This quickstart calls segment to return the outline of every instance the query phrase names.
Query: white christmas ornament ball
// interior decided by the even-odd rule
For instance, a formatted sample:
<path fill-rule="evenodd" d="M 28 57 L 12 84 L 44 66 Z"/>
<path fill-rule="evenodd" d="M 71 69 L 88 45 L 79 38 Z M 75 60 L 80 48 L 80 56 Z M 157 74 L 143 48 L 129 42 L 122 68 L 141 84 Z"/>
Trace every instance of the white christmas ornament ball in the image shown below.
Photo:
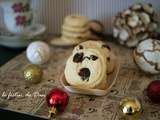
<path fill-rule="evenodd" d="M 140 68 L 142 70 L 148 73 L 155 74 L 156 74 L 160 73 L 160 41 L 158 40 L 152 39 L 148 39 L 143 41 L 137 46 L 137 47 L 134 51 L 134 60 L 136 63 Z"/>
<path fill-rule="evenodd" d="M 41 64 L 46 63 L 50 58 L 50 53 L 51 55 L 50 50 L 50 49 L 48 45 L 44 42 L 40 41 L 35 41 L 37 42 L 32 42 L 28 47 L 26 53 L 28 59 L 31 63 L 36 64 Z"/>

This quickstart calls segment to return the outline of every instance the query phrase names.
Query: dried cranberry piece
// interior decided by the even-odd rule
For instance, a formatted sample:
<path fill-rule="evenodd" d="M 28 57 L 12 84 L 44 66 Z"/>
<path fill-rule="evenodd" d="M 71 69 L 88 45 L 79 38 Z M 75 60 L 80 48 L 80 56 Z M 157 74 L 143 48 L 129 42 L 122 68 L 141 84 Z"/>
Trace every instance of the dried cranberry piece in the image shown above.
<path fill-rule="evenodd" d="M 83 55 L 85 54 L 81 53 L 76 53 L 73 58 L 73 62 L 78 63 L 83 61 Z"/>
<path fill-rule="evenodd" d="M 88 81 L 90 76 L 90 70 L 87 68 L 84 68 L 80 69 L 80 70 L 78 74 L 84 82 L 85 79 L 86 80 Z"/>
<path fill-rule="evenodd" d="M 94 61 L 95 61 L 99 58 L 97 56 L 93 55 L 91 55 L 90 58 Z"/>
<path fill-rule="evenodd" d="M 107 57 L 107 61 L 110 61 L 110 57 Z"/>

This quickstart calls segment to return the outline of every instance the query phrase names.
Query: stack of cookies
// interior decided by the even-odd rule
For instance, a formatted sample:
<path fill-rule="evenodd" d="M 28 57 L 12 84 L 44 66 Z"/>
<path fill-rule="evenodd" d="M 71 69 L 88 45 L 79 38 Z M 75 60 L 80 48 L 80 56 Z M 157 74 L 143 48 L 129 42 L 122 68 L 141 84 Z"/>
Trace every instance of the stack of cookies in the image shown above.
<path fill-rule="evenodd" d="M 61 39 L 67 42 L 73 43 L 74 45 L 74 43 L 77 44 L 85 40 L 87 40 L 90 35 L 89 30 L 89 25 L 88 27 L 89 19 L 87 17 L 83 16 L 79 16 L 71 15 L 72 16 L 67 16 L 64 21 L 64 24 L 62 26 L 62 31 L 61 35 L 62 33 Z"/>
<path fill-rule="evenodd" d="M 61 46 L 71 46 L 76 45 L 87 40 L 102 40 L 104 37 L 104 28 L 103 24 L 99 21 L 95 20 L 89 20 L 89 18 L 85 16 L 74 15 L 70 15 L 65 17 L 62 27 L 61 36 L 60 38 L 54 38 L 51 42 L 52 45 Z"/>
<path fill-rule="evenodd" d="M 66 64 L 65 71 L 65 77 L 67 82 L 72 86 L 89 89 L 106 89 L 108 86 L 108 80 L 107 82 L 108 74 L 109 74 L 113 71 L 115 67 L 114 60 L 115 59 L 114 55 L 111 51 L 110 47 L 102 42 L 98 41 L 87 41 L 85 42 L 84 42 L 75 47 L 73 51 Z"/>

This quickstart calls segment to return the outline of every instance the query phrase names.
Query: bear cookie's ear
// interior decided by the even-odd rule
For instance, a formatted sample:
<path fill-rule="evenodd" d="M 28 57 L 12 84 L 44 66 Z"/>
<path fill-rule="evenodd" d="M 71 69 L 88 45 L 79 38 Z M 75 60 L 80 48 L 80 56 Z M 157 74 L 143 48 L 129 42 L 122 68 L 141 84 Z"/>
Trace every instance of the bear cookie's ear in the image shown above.
<path fill-rule="evenodd" d="M 110 46 L 106 44 L 103 44 L 102 47 L 103 49 L 103 47 L 109 49 L 107 50 L 111 50 Z"/>
<path fill-rule="evenodd" d="M 83 49 L 83 46 L 81 45 L 79 45 L 79 49 Z"/>

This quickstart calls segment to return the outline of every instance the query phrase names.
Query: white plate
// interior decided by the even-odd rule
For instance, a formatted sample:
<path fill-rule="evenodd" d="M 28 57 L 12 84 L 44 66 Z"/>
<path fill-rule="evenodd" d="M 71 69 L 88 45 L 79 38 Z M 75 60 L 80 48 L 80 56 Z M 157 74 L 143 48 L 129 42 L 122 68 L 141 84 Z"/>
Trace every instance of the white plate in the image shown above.
<path fill-rule="evenodd" d="M 109 86 L 108 88 L 104 90 L 98 89 L 85 89 L 73 86 L 70 86 L 67 82 L 65 78 L 64 72 L 63 74 L 62 74 L 60 79 L 61 81 L 61 83 L 66 90 L 72 93 L 83 94 L 88 95 L 103 96 L 110 92 L 111 89 L 116 82 L 120 67 L 120 63 L 117 61 L 119 60 L 115 61 L 116 65 L 114 72 L 109 75 L 108 76 L 108 81 L 107 79 Z"/>
<path fill-rule="evenodd" d="M 7 47 L 16 48 L 20 48 L 28 46 L 30 43 L 36 40 L 36 36 L 37 37 L 44 33 L 46 29 L 47 28 L 43 25 L 39 24 L 35 24 L 30 30 L 30 31 L 27 32 L 26 35 L 21 36 L 15 35 L 0 35 L 0 45 L 6 46 Z"/>

